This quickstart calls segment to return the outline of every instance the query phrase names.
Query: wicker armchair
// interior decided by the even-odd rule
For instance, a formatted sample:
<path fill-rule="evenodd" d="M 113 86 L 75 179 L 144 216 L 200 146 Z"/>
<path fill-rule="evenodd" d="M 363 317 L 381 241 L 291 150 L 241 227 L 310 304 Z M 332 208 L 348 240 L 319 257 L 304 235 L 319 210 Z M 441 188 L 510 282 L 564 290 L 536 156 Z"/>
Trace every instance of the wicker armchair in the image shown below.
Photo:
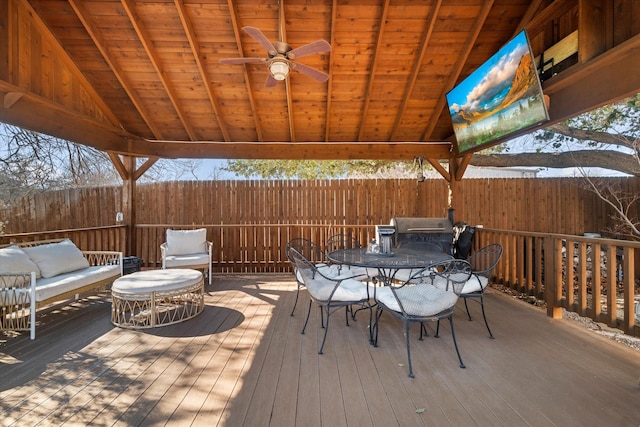
<path fill-rule="evenodd" d="M 203 269 L 208 276 L 209 285 L 212 285 L 212 242 L 206 240 L 206 228 L 192 230 L 173 230 L 169 229 L 166 231 L 167 241 L 161 244 L 162 269 L 175 268 L 182 268 Z"/>

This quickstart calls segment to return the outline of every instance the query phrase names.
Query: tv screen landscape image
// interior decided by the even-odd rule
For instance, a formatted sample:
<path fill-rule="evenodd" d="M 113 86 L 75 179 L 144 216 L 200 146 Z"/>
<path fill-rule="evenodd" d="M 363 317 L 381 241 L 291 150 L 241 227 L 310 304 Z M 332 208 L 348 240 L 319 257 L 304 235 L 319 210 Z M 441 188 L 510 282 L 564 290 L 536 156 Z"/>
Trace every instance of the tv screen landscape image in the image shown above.
<path fill-rule="evenodd" d="M 457 153 L 461 153 L 480 150 L 494 142 L 516 132 L 533 126 L 549 119 L 539 79 L 526 33 L 524 29 L 483 64 L 449 92 L 446 96 L 454 130 L 457 141 Z"/>

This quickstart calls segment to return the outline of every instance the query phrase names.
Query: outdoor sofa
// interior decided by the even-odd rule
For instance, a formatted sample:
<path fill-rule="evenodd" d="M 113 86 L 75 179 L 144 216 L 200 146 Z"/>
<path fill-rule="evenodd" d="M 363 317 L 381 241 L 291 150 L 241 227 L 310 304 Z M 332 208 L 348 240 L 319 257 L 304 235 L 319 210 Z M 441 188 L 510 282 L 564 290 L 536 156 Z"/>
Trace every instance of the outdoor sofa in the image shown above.
<path fill-rule="evenodd" d="M 18 243 L 0 246 L 0 330 L 30 330 L 30 338 L 35 340 L 36 309 L 58 301 L 67 300 L 103 287 L 122 276 L 122 253 L 113 251 L 80 251 L 70 239 L 56 239 L 39 241 Z"/>

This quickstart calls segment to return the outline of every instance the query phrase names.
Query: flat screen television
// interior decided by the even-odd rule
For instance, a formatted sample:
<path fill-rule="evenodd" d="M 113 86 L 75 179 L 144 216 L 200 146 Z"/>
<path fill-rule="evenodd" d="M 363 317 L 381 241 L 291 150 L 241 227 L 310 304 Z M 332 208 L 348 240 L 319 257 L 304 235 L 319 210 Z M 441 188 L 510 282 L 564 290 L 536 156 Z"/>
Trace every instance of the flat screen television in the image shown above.
<path fill-rule="evenodd" d="M 522 30 L 482 65 L 446 94 L 449 110 L 457 143 L 457 154 L 477 151 L 505 140 L 508 136 L 536 125 L 549 119 L 538 74 L 526 32 Z"/>

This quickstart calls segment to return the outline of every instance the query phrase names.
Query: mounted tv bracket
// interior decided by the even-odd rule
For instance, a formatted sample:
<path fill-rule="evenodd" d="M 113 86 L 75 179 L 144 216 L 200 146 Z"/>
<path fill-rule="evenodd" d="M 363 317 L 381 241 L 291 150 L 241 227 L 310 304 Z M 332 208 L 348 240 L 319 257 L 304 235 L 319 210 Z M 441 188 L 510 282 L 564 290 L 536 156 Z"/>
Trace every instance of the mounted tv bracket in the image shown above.
<path fill-rule="evenodd" d="M 578 46 L 578 30 L 576 30 L 540 54 L 535 60 L 539 76 L 541 82 L 545 81 L 563 71 L 573 65 L 577 62 Z"/>

